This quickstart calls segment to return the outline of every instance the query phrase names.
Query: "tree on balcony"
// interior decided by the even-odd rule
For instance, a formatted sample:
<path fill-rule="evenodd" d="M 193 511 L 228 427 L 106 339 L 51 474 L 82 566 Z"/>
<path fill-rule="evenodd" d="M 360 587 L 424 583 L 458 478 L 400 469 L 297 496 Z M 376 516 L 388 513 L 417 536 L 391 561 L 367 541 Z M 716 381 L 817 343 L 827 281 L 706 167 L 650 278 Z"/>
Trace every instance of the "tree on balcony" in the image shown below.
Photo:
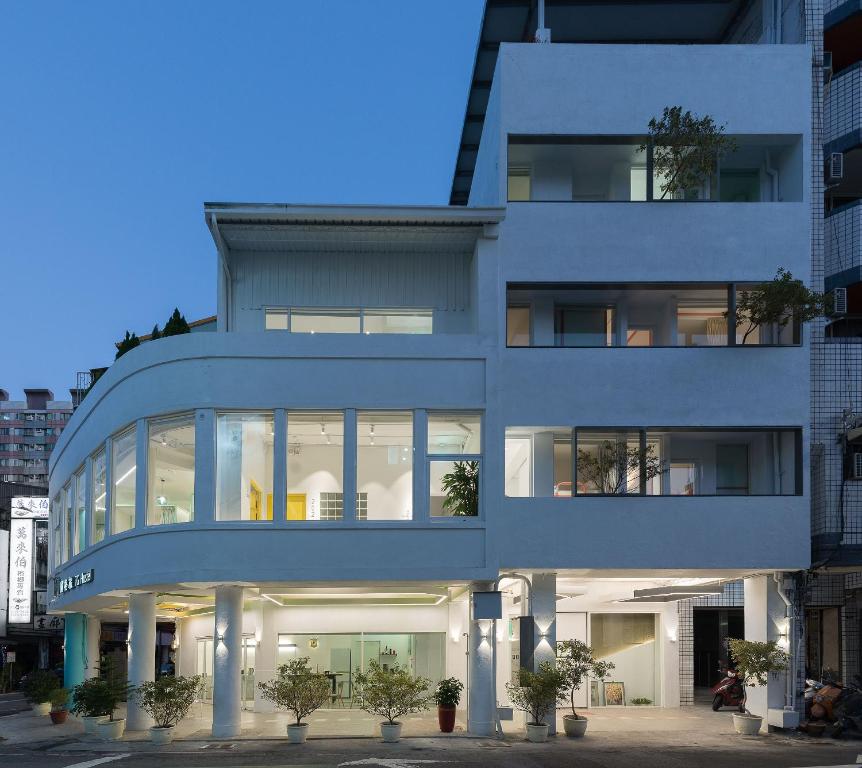
<path fill-rule="evenodd" d="M 736 150 L 736 141 L 724 133 L 725 127 L 717 125 L 710 115 L 700 117 L 680 106 L 664 107 L 661 118 L 651 118 L 648 124 L 648 141 L 639 148 L 644 152 L 652 149 L 653 176 L 658 182 L 658 187 L 661 193 L 659 200 L 696 197 L 698 191 L 704 187 L 717 172 L 720 157 Z"/>
<path fill-rule="evenodd" d="M 591 450 L 577 449 L 577 478 L 579 487 L 583 485 L 588 493 L 615 495 L 640 492 L 641 461 L 643 457 L 645 478 L 647 482 L 662 473 L 662 462 L 655 452 L 654 446 L 648 444 L 643 454 L 638 446 L 632 446 L 623 440 L 604 440 Z"/>
<path fill-rule="evenodd" d="M 753 288 L 741 291 L 737 299 L 734 321 L 738 329 L 745 328 L 742 339 L 744 345 L 751 334 L 760 328 L 776 327 L 779 333 L 791 322 L 799 324 L 810 321 L 827 313 L 831 307 L 831 299 L 827 295 L 811 290 L 800 280 L 794 278 L 791 272 L 783 268 L 779 268 L 773 280 L 759 284 Z M 729 317 L 730 311 L 724 314 Z"/>

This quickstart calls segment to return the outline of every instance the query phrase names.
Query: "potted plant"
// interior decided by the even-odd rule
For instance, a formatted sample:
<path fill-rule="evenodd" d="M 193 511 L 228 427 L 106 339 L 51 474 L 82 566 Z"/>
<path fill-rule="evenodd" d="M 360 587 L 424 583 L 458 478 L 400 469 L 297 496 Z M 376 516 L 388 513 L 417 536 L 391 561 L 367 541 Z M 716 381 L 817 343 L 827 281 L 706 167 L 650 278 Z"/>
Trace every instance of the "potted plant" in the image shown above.
<path fill-rule="evenodd" d="M 544 721 L 549 712 L 555 713 L 556 703 L 565 701 L 567 681 L 565 675 L 550 662 L 541 662 L 538 671 L 520 670 L 519 677 L 519 684 L 506 683 L 506 688 L 510 698 L 515 707 L 525 712 L 528 716 L 526 727 L 527 739 L 532 742 L 541 743 L 547 740 L 549 725 Z"/>
<path fill-rule="evenodd" d="M 441 680 L 438 684 L 432 696 L 438 707 L 438 723 L 442 733 L 451 733 L 454 729 L 456 713 L 463 687 L 463 683 L 457 678 L 451 677 Z"/>
<path fill-rule="evenodd" d="M 399 741 L 403 724 L 397 718 L 407 714 L 423 711 L 429 706 L 427 692 L 431 681 L 422 677 L 413 678 L 408 670 L 397 665 L 385 670 L 376 661 L 371 661 L 366 672 L 357 671 L 355 678 L 355 693 L 359 708 L 371 714 L 387 718 L 380 725 L 383 741 L 391 743 Z"/>
<path fill-rule="evenodd" d="M 51 695 L 50 706 L 50 715 L 52 724 L 56 725 L 65 723 L 68 713 L 67 708 L 67 704 L 69 696 L 69 690 L 64 688 L 55 688 Z"/>
<path fill-rule="evenodd" d="M 308 724 L 301 721 L 325 704 L 332 695 L 329 678 L 325 675 L 314 673 L 308 665 L 309 657 L 300 657 L 291 660 L 286 664 L 279 666 L 277 677 L 270 681 L 257 683 L 263 698 L 271 702 L 278 708 L 287 710 L 293 713 L 295 721 L 287 725 L 288 742 L 301 744 L 307 740 Z"/>
<path fill-rule="evenodd" d="M 24 685 L 24 691 L 31 702 L 35 711 L 40 715 L 48 715 L 51 710 L 52 695 L 60 686 L 57 676 L 48 670 L 35 670 L 28 676 Z"/>
<path fill-rule="evenodd" d="M 564 676 L 566 689 L 569 695 L 571 714 L 564 715 L 563 720 L 564 730 L 567 736 L 574 737 L 580 737 L 584 735 L 587 727 L 587 719 L 577 714 L 574 701 L 575 691 L 579 689 L 586 678 L 591 677 L 598 680 L 604 679 L 616 666 L 611 662 L 595 660 L 591 647 L 579 640 L 565 640 L 557 643 L 557 661 L 556 668 Z"/>
<path fill-rule="evenodd" d="M 453 465 L 453 471 L 444 475 L 441 479 L 441 486 L 446 495 L 443 504 L 443 508 L 450 512 L 452 516 L 477 516 L 479 499 L 479 461 L 455 461 Z"/>
<path fill-rule="evenodd" d="M 134 692 L 135 688 L 120 674 L 115 671 L 109 662 L 100 669 L 100 677 L 93 680 L 90 693 L 95 711 L 100 712 L 109 719 L 101 719 L 95 726 L 97 735 L 104 740 L 116 740 L 122 737 L 125 729 L 125 719 L 115 717 L 116 710 L 120 703 L 128 699 Z"/>
<path fill-rule="evenodd" d="M 755 735 L 760 732 L 763 717 L 750 714 L 746 706 L 748 686 L 762 686 L 766 684 L 770 673 L 784 671 L 787 667 L 788 657 L 786 652 L 778 647 L 775 641 L 760 642 L 737 639 L 728 639 L 729 649 L 736 663 L 737 673 L 743 687 L 743 697 L 742 706 L 745 712 L 733 714 L 734 727 L 737 733 L 744 735 Z"/>
<path fill-rule="evenodd" d="M 154 726 L 149 729 L 151 743 L 162 745 L 171 742 L 175 727 L 187 714 L 195 700 L 199 683 L 199 676 L 185 677 L 164 676 L 154 681 L 147 681 L 140 684 L 133 694 L 142 710 L 154 719 Z"/>
<path fill-rule="evenodd" d="M 72 690 L 72 704 L 71 713 L 82 720 L 86 734 L 94 735 L 96 731 L 96 724 L 108 717 L 108 711 L 104 710 L 100 692 L 101 681 L 97 678 L 90 678 L 76 685 Z"/>

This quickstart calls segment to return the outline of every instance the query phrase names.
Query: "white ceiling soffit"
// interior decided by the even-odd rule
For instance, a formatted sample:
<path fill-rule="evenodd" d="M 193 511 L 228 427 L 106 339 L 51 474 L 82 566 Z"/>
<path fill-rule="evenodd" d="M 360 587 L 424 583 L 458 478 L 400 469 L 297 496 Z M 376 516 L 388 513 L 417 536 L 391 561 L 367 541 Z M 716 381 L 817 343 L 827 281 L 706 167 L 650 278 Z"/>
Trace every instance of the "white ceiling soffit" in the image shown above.
<path fill-rule="evenodd" d="M 720 583 L 710 585 L 676 586 L 666 586 L 644 589 L 634 589 L 633 598 L 619 601 L 620 602 L 670 602 L 712 595 L 722 594 L 724 588 Z"/>

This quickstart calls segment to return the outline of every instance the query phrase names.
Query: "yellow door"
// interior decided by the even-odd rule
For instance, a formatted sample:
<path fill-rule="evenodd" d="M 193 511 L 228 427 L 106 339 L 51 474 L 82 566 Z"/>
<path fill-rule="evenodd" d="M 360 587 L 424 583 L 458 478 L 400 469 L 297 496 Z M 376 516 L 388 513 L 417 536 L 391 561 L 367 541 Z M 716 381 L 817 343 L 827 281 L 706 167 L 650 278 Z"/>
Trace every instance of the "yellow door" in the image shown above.
<path fill-rule="evenodd" d="M 306 494 L 302 493 L 292 493 L 287 495 L 287 520 L 306 520 Z"/>

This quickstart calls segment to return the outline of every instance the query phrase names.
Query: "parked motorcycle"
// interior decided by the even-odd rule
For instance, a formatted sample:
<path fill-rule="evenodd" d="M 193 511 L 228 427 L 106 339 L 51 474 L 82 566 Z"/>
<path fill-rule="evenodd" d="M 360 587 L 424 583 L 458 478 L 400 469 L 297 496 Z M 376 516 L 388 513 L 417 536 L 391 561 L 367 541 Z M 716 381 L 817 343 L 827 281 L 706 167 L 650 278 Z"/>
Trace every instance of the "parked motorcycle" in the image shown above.
<path fill-rule="evenodd" d="M 723 675 L 722 679 L 717 682 L 711 689 L 713 696 L 712 707 L 713 711 L 719 711 L 722 707 L 729 706 L 737 708 L 739 712 L 745 712 L 744 699 L 744 690 L 736 670 L 731 668 L 722 668 L 720 667 L 718 671 Z"/>

